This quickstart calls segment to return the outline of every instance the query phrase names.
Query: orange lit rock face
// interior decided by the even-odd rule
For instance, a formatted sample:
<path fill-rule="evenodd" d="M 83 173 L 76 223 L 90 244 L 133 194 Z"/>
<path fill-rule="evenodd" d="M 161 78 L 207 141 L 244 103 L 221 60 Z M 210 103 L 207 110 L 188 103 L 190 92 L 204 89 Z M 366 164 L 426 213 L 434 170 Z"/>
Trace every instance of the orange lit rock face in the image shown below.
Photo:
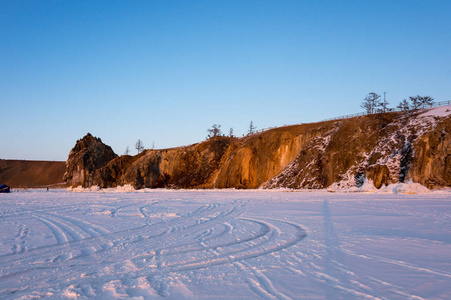
<path fill-rule="evenodd" d="M 451 117 L 420 117 L 397 113 L 382 114 L 342 120 L 282 127 L 240 138 L 218 137 L 190 146 L 161 150 L 146 150 L 136 156 L 118 156 L 98 139 L 91 136 L 83 138 L 70 153 L 65 176 L 68 185 L 88 187 L 92 185 L 107 187 L 129 184 L 137 188 L 155 188 L 159 187 L 180 188 L 306 188 L 314 189 L 326 188 L 333 184 L 339 187 L 349 187 L 359 185 L 364 178 L 371 180 L 377 188 L 392 183 L 412 180 L 428 187 L 437 186 L 451 186 Z"/>

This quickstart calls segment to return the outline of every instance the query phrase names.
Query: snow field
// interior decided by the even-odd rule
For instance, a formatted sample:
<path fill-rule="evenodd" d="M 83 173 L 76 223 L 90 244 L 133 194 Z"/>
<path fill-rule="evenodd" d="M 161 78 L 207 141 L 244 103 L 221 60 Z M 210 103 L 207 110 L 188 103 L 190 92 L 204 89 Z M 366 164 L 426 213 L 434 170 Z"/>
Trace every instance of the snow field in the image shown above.
<path fill-rule="evenodd" d="M 365 193 L 261 191 L 188 191 L 154 190 L 129 191 L 103 190 L 80 193 L 58 190 L 50 191 L 34 190 L 2 195 L 0 199 L 0 299 L 29 299 L 35 297 L 78 299 L 94 298 L 101 299 L 231 299 L 451 299 L 451 193 L 445 191 L 422 194 Z"/>

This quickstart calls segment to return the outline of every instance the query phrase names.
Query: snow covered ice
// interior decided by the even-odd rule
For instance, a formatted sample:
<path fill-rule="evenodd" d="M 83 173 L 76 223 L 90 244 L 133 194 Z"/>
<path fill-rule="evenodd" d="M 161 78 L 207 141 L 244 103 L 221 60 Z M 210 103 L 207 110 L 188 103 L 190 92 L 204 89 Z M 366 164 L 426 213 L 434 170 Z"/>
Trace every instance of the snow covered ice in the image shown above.
<path fill-rule="evenodd" d="M 413 194 L 395 194 L 407 190 L 411 192 L 423 190 L 391 188 L 393 192 L 369 193 L 332 193 L 324 191 L 289 191 L 257 190 L 251 191 L 217 190 L 203 191 L 157 190 L 129 191 L 125 188 L 80 192 L 60 190 L 46 191 L 39 190 L 23 191 L 0 196 L 0 299 L 28 299 L 37 297 L 79 299 L 91 298 L 108 299 L 335 299 L 451 299 L 451 193 L 447 191 Z"/>

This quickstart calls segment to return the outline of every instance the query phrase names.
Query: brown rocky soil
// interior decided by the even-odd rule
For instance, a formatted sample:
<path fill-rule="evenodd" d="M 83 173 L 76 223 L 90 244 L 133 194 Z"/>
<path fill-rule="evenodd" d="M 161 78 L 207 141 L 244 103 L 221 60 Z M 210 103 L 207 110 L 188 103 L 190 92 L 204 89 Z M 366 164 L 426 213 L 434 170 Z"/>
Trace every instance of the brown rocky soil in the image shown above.
<path fill-rule="evenodd" d="M 0 159 L 0 184 L 5 184 L 13 188 L 19 188 L 58 187 L 66 186 L 65 185 L 63 178 L 66 168 L 65 162 L 43 161 L 12 160 L 6 160 Z"/>

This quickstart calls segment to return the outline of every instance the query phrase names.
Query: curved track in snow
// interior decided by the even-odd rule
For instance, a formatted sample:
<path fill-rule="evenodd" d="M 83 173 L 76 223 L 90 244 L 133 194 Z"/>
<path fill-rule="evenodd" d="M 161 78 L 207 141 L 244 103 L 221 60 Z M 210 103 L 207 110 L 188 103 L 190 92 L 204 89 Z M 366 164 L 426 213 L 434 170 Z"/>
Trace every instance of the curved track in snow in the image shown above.
<path fill-rule="evenodd" d="M 229 299 L 402 299 L 451 298 L 451 279 L 449 254 L 451 250 L 451 204 L 449 194 L 427 195 L 382 195 L 314 193 L 291 193 L 268 191 L 168 191 L 164 190 L 121 193 L 110 191 L 80 193 L 61 191 L 25 191 L 0 196 L 0 299 L 23 299 L 47 297 L 51 299 L 160 299 L 216 299 L 221 297 Z"/>
<path fill-rule="evenodd" d="M 113 281 L 126 281 L 144 278 L 149 282 L 155 282 L 155 278 L 164 278 L 173 274 L 188 273 L 217 266 L 226 265 L 243 268 L 246 260 L 261 257 L 290 247 L 301 241 L 307 235 L 300 225 L 290 222 L 263 218 L 245 217 L 246 205 L 237 201 L 230 203 L 200 205 L 191 211 L 175 214 L 168 213 L 169 208 L 156 204 L 129 203 L 127 213 L 133 216 L 127 220 L 141 226 L 111 231 L 100 224 L 95 224 L 84 218 L 70 216 L 70 209 L 57 207 L 6 213 L 3 218 L 20 224 L 17 238 L 26 239 L 29 225 L 19 223 L 25 220 L 37 229 L 39 224 L 42 230 L 52 237 L 53 243 L 36 247 L 32 249 L 21 248 L 16 244 L 14 252 L 0 256 L 0 298 L 19 297 L 30 295 L 46 295 L 56 290 L 63 291 L 74 285 L 80 286 L 104 286 Z M 118 212 L 125 207 L 108 208 L 110 218 L 120 216 Z M 157 294 L 164 296 L 167 291 L 157 287 Z M 102 213 L 106 211 L 105 207 L 95 207 L 96 212 Z M 83 209 L 87 212 L 93 208 L 86 205 Z M 88 294 L 95 295 L 91 287 Z"/>

